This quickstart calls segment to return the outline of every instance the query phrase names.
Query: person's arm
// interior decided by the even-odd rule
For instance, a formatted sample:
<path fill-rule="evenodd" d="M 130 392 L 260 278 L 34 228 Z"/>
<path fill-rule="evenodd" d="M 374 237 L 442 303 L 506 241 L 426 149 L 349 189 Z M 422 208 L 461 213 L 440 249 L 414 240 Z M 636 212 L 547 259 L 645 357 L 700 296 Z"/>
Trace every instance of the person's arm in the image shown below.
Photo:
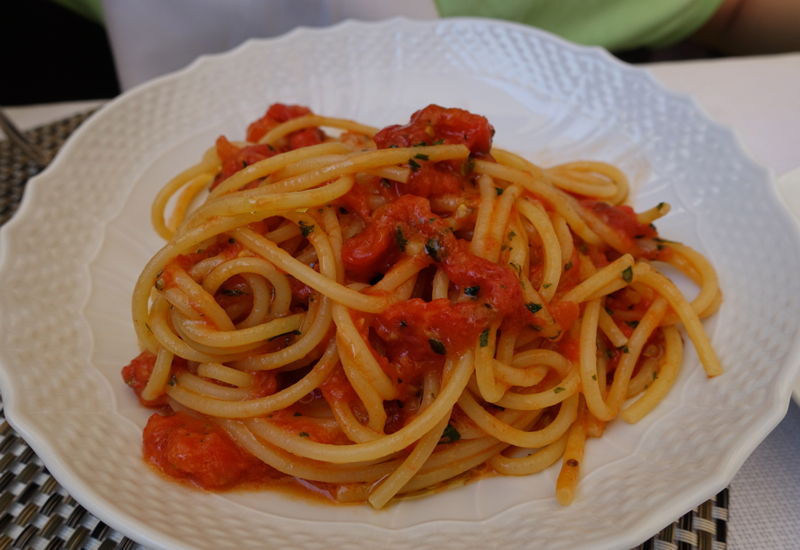
<path fill-rule="evenodd" d="M 724 0 L 718 10 L 706 24 L 694 36 L 695 41 L 726 53 L 742 55 L 775 53 L 800 50 L 800 0 Z"/>

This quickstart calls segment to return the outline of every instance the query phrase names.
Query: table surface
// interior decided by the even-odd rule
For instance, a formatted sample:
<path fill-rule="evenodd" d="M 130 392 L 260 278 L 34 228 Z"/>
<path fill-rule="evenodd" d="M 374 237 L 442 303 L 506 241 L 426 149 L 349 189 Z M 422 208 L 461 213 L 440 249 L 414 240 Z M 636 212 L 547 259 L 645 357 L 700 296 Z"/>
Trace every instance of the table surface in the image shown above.
<path fill-rule="evenodd" d="M 777 178 L 800 166 L 800 54 L 662 63 L 643 66 L 659 81 L 670 89 L 692 95 L 711 118 L 736 130 L 744 148 L 754 159 L 771 169 Z M 791 402 L 784 420 L 756 449 L 732 481 L 728 527 L 728 549 L 767 549 L 800 547 L 800 487 L 800 469 L 797 462 L 800 451 L 800 407 Z M 101 105 L 103 100 L 7 108 L 7 114 L 23 129 L 30 129 Z"/>

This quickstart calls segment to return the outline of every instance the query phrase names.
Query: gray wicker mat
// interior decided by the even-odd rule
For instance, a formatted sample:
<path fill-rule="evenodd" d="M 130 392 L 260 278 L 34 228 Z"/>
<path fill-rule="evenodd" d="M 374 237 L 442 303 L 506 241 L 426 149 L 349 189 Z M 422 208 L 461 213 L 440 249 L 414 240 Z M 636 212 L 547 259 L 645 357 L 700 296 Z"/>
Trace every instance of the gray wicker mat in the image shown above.
<path fill-rule="evenodd" d="M 70 496 L 49 473 L 32 450 L 6 422 L 0 400 L 0 549 L 41 550 L 137 550 L 143 547 L 110 528 L 87 511 Z M 677 520 L 634 550 L 726 550 L 729 489 L 725 489 L 715 497 Z M 6 139 L 0 142 L 0 226 L 17 210 L 27 180 L 41 170 L 34 162 L 26 157 Z M 67 138 L 91 113 L 84 113 L 27 132 L 30 139 L 44 149 L 52 158 Z"/>

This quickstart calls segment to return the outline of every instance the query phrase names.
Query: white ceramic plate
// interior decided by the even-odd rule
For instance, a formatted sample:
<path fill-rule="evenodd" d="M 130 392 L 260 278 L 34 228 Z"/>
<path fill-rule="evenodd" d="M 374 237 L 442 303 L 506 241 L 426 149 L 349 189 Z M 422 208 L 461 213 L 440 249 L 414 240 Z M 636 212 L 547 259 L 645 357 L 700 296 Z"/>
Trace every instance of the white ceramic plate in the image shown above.
<path fill-rule="evenodd" d="M 777 182 L 779 193 L 784 202 L 794 217 L 795 221 L 800 223 L 800 168 L 797 168 L 782 176 Z M 800 379 L 795 382 L 792 397 L 796 404 L 800 405 Z"/>
<path fill-rule="evenodd" d="M 665 91 L 645 72 L 620 64 L 601 50 L 579 47 L 526 27 L 482 20 L 449 20 L 425 23 L 396 20 L 378 24 L 349 23 L 325 30 L 299 30 L 277 40 L 250 42 L 230 54 L 202 59 L 189 68 L 129 92 L 102 109 L 75 134 L 49 169 L 29 184 L 20 212 L 2 231 L 0 278 L 0 379 L 6 415 L 69 492 L 109 525 L 152 548 L 419 548 L 625 548 L 637 544 L 726 485 L 748 455 L 785 414 L 798 365 L 796 320 L 800 313 L 800 235 L 773 188 L 768 171 L 749 160 L 730 130 L 711 122 L 688 97 Z M 119 370 L 137 353 L 128 300 L 141 267 L 162 244 L 148 224 L 149 205 L 157 190 L 172 175 L 194 162 L 221 132 L 234 139 L 243 137 L 247 125 L 275 101 L 309 105 L 314 111 L 379 126 L 406 121 L 413 111 L 433 102 L 486 114 L 497 129 L 496 143 L 545 165 L 573 159 L 598 159 L 619 165 L 638 187 L 639 209 L 667 200 L 674 211 L 658 225 L 663 237 L 684 241 L 707 255 L 718 270 L 726 302 L 705 324 L 727 373 L 708 381 L 690 345 L 677 383 L 664 403 L 637 426 L 615 421 L 601 440 L 589 440 L 577 497 L 571 507 L 561 508 L 553 498 L 556 468 L 525 478 L 492 478 L 424 499 L 402 502 L 379 514 L 365 507 L 326 507 L 272 493 L 206 494 L 165 482 L 142 465 L 140 432 L 148 415 L 120 379 Z"/>

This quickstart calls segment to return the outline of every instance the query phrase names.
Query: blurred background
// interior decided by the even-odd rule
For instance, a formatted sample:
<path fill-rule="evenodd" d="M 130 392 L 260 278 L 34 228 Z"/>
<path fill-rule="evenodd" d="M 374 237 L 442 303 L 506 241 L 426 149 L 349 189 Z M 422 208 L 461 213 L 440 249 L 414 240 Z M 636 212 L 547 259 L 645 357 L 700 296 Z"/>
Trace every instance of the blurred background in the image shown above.
<path fill-rule="evenodd" d="M 121 90 L 150 77 L 130 70 L 134 60 L 118 57 L 117 63 L 127 64 L 127 86 L 124 78 L 119 80 L 106 27 L 98 21 L 102 16 L 87 9 L 81 14 L 51 0 L 1 0 L 0 7 L 0 74 L 4 75 L 0 85 L 0 105 L 9 106 L 114 98 Z M 625 62 L 636 63 L 722 57 L 722 53 L 686 39 L 666 47 L 625 49 L 613 53 Z M 137 33 L 144 28 L 154 33 L 164 33 L 163 25 L 159 30 L 159 21 L 152 18 L 152 24 L 143 26 L 136 18 L 146 19 L 143 6 L 149 3 L 106 0 L 107 25 L 126 40 L 121 23 L 130 22 Z M 243 23 L 240 29 L 227 29 L 225 38 L 214 45 L 217 52 L 229 49 L 243 41 L 251 23 Z M 259 30 L 263 34 L 282 34 L 295 22 L 290 21 L 277 25 L 272 21 Z M 353 2 L 339 2 L 339 13 L 327 15 L 328 19 L 339 20 L 352 15 Z M 425 6 L 416 0 L 403 2 L 408 12 L 427 18 L 432 15 L 425 12 Z M 163 60 L 170 72 L 189 61 L 176 58 L 172 49 L 173 58 Z M 381 18 L 381 9 L 373 7 L 373 13 L 366 14 L 365 20 Z M 304 2 L 314 0 L 293 0 L 301 13 Z M 196 5 L 213 10 L 210 2 L 199 1 Z M 178 32 L 173 40 L 192 40 Z M 160 52 L 150 51 L 140 55 L 159 56 Z M 309 24 L 308 9 L 301 22 Z M 173 2 L 163 2 L 163 6 L 181 4 Z M 230 27 L 230 20 L 221 22 Z"/>

